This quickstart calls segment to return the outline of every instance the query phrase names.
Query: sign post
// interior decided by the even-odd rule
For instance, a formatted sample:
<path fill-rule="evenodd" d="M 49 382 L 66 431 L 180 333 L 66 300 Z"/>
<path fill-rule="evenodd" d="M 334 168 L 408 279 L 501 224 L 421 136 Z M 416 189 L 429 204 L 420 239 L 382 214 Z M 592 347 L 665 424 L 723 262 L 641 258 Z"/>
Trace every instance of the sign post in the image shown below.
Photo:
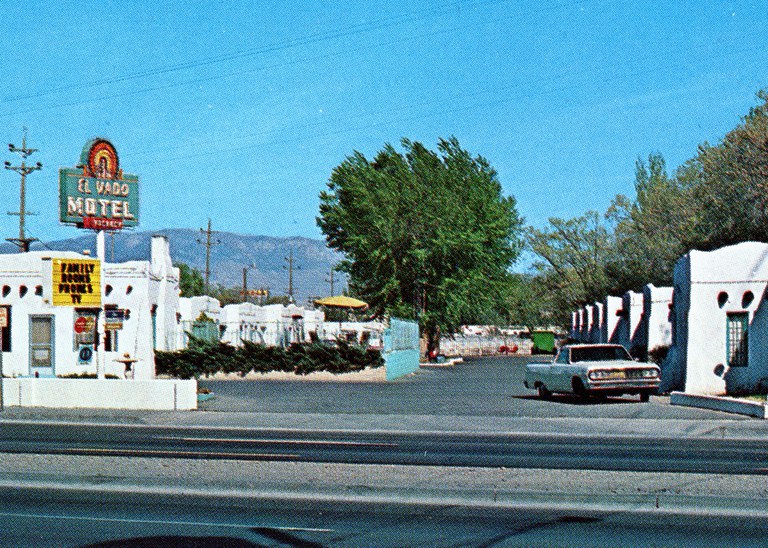
<path fill-rule="evenodd" d="M 2 306 L 0 309 L 0 411 L 4 411 L 4 395 L 3 391 L 4 387 L 3 382 L 4 371 L 3 370 L 3 353 L 2 349 L 3 345 L 3 328 L 6 328 L 8 324 L 8 309 Z"/>
<path fill-rule="evenodd" d="M 88 307 L 96 308 L 97 326 L 94 343 L 95 349 L 83 346 L 78 355 L 79 363 L 88 363 L 94 354 L 97 378 L 105 378 L 105 358 L 104 341 L 106 325 L 106 313 L 102 307 L 101 296 L 104 291 L 105 281 L 99 266 L 105 262 L 105 230 L 117 230 L 138 225 L 139 201 L 139 176 L 124 173 L 120 168 L 118 155 L 112 143 L 103 138 L 95 138 L 86 143 L 81 155 L 79 164 L 74 168 L 60 168 L 59 176 L 60 219 L 62 223 L 96 231 L 96 252 L 98 269 L 94 266 L 92 270 L 78 273 L 91 278 L 87 281 L 59 282 L 60 292 L 66 293 L 57 300 L 57 280 L 54 260 L 54 305 Z"/>

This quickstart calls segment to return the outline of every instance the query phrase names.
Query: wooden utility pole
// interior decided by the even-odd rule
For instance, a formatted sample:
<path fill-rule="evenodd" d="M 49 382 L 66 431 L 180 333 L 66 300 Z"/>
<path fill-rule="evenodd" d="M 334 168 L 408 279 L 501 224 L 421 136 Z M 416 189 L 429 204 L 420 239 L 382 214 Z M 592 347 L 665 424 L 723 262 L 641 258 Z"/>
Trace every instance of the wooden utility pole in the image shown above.
<path fill-rule="evenodd" d="M 205 277 L 205 292 L 207 296 L 209 292 L 210 268 L 210 255 L 211 247 L 222 242 L 219 240 L 212 240 L 212 234 L 215 233 L 211 228 L 211 220 L 209 217 L 207 227 L 207 231 L 201 228 L 200 232 L 206 235 L 205 240 L 198 239 L 197 242 L 205 246 L 206 250 Z"/>
<path fill-rule="evenodd" d="M 334 295 L 334 275 L 335 265 L 330 267 L 330 278 L 326 280 L 326 281 L 330 283 L 330 296 L 333 297 Z"/>
<path fill-rule="evenodd" d="M 300 269 L 300 267 L 295 267 L 294 264 L 293 253 L 293 249 L 290 247 L 289 256 L 284 259 L 288 262 L 288 267 L 284 266 L 283 268 L 288 270 L 289 275 L 288 286 L 288 290 L 287 290 L 290 304 L 295 302 L 294 293 L 293 273 L 295 269 Z"/>
<path fill-rule="evenodd" d="M 31 242 L 38 240 L 35 238 L 27 238 L 25 234 L 25 217 L 32 214 L 26 210 L 25 200 L 26 188 L 26 176 L 29 174 L 42 168 L 42 164 L 38 162 L 33 166 L 26 165 L 26 159 L 39 149 L 26 148 L 26 128 L 24 128 L 24 132 L 22 140 L 22 147 L 18 148 L 9 143 L 8 148 L 10 152 L 18 153 L 22 159 L 21 165 L 17 166 L 13 166 L 9 161 L 4 162 L 5 168 L 19 173 L 21 177 L 20 194 L 20 207 L 18 212 L 8 212 L 9 215 L 18 215 L 20 220 L 19 225 L 19 238 L 8 238 L 7 241 L 11 242 L 19 247 L 20 252 L 28 252 Z"/>

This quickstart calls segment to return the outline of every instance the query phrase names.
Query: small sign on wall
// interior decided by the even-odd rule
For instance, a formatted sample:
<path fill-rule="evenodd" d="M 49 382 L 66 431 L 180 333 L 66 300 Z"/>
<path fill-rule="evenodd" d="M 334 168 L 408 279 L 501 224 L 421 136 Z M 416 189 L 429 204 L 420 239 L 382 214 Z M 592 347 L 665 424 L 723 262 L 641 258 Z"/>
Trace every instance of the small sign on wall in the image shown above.
<path fill-rule="evenodd" d="M 91 362 L 94 354 L 93 345 L 82 345 L 78 352 L 78 365 L 89 365 Z"/>

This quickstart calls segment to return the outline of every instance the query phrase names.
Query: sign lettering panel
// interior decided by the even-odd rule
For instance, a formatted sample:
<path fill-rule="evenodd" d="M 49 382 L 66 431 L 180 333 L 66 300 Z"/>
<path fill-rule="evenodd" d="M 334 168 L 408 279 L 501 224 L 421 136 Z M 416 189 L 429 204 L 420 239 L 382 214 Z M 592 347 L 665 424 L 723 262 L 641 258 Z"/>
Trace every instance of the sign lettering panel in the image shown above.
<path fill-rule="evenodd" d="M 53 306 L 101 307 L 101 282 L 100 261 L 92 259 L 52 259 L 52 288 Z"/>

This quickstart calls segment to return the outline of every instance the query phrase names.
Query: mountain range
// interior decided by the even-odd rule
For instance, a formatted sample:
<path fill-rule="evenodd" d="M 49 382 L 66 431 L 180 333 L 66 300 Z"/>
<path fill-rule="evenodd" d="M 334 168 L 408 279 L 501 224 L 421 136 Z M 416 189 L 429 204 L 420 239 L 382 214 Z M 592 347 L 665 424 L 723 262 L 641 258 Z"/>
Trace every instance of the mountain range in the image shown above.
<path fill-rule="evenodd" d="M 292 250 L 294 296 L 297 303 L 304 303 L 310 298 L 330 295 L 330 268 L 341 260 L 341 255 L 329 249 L 322 240 L 300 237 L 275 237 L 219 232 L 214 232 L 211 237 L 210 268 L 210 284 L 241 288 L 243 281 L 243 268 L 248 266 L 247 283 L 249 289 L 266 288 L 275 296 L 288 294 L 288 259 Z M 106 237 L 106 259 L 110 262 L 122 262 L 132 260 L 148 260 L 150 255 L 150 242 L 153 234 L 162 234 L 169 239 L 171 255 L 174 264 L 184 263 L 204 273 L 206 252 L 204 232 L 192 229 L 164 229 L 157 231 L 123 231 Z M 81 252 L 87 249 L 95 256 L 95 233 L 88 233 L 78 237 L 44 243 L 36 242 L 31 245 L 32 250 L 50 249 Z M 339 295 L 344 287 L 341 273 L 334 273 L 334 293 Z M 0 253 L 13 253 L 19 250 L 14 244 L 4 243 L 0 245 Z"/>

